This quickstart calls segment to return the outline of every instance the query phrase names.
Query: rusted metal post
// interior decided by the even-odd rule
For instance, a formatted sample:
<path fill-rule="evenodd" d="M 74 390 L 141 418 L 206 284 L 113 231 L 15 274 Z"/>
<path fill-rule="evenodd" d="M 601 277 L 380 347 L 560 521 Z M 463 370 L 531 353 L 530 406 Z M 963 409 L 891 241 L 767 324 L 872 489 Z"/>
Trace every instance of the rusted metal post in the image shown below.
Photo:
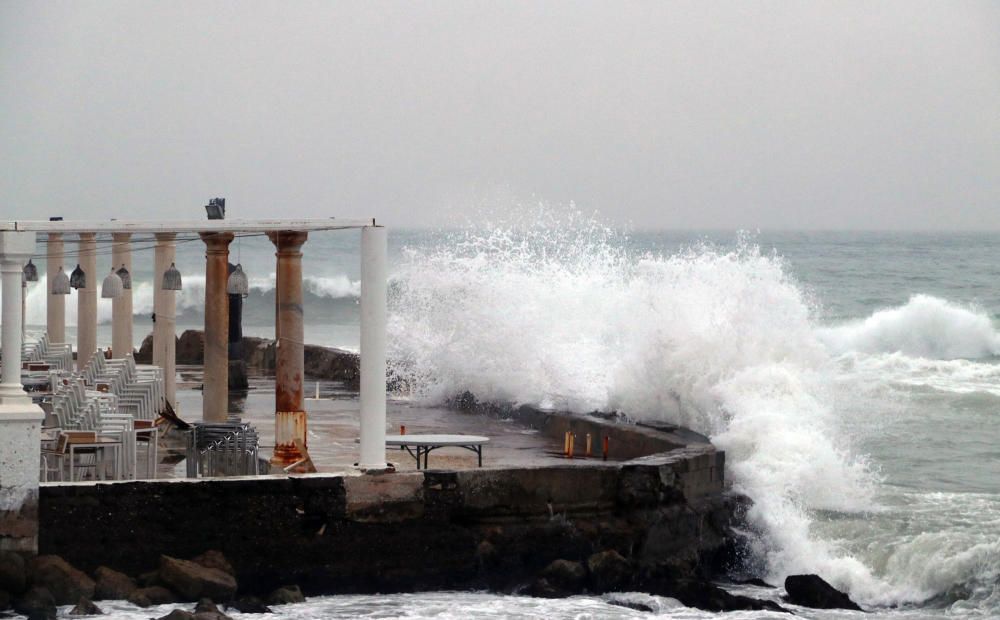
<path fill-rule="evenodd" d="M 304 456 L 295 442 L 307 447 L 307 415 L 304 409 L 304 330 L 301 247 L 307 239 L 307 233 L 298 231 L 282 231 L 267 233 L 276 248 L 277 265 L 276 270 L 276 309 L 275 446 L 271 464 L 284 467 L 302 460 Z"/>
<path fill-rule="evenodd" d="M 163 274 L 175 260 L 176 248 L 176 233 L 156 233 L 155 237 L 153 286 L 154 294 L 154 313 L 152 363 L 162 368 L 164 379 L 164 391 L 166 399 L 172 408 L 177 409 L 176 392 L 176 291 L 163 289 Z"/>
<path fill-rule="evenodd" d="M 131 288 L 123 290 L 120 296 L 112 300 L 112 351 L 114 357 L 121 358 L 133 352 L 133 300 Z M 130 240 L 131 233 L 113 233 L 112 260 L 112 268 L 116 271 L 123 266 L 131 273 L 132 269 L 132 264 Z"/>
<path fill-rule="evenodd" d="M 65 270 L 63 233 L 49 233 L 47 246 L 46 285 L 47 290 L 46 301 L 46 322 L 47 332 L 50 342 L 57 343 L 65 343 L 65 295 L 53 294 L 52 286 L 54 277 L 61 267 Z"/>
<path fill-rule="evenodd" d="M 96 233 L 79 233 L 79 264 L 85 275 L 85 286 L 77 290 L 78 299 L 77 326 L 77 368 L 79 372 L 85 368 L 91 357 L 97 350 L 96 334 L 97 330 L 97 289 L 99 282 L 96 266 Z"/>
<path fill-rule="evenodd" d="M 228 276 L 228 247 L 234 237 L 233 233 L 221 232 L 217 233 L 199 233 L 206 245 L 205 322 L 204 347 L 203 398 L 203 420 L 214 422 L 226 421 L 228 409 L 228 298 L 226 287 Z"/>

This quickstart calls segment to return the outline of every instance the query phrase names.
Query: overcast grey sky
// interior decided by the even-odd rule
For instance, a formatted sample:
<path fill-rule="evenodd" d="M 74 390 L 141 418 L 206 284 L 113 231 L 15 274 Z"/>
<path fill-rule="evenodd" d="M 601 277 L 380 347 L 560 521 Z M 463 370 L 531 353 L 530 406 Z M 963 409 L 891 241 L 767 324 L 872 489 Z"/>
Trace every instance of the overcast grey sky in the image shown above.
<path fill-rule="evenodd" d="M 201 218 L 207 197 L 226 195 L 231 216 L 379 217 L 391 225 L 446 224 L 480 206 L 540 200 L 598 211 L 608 220 L 642 228 L 1000 229 L 1000 3 L 994 2 L 170 2 L 0 2 L 0 216 Z"/>

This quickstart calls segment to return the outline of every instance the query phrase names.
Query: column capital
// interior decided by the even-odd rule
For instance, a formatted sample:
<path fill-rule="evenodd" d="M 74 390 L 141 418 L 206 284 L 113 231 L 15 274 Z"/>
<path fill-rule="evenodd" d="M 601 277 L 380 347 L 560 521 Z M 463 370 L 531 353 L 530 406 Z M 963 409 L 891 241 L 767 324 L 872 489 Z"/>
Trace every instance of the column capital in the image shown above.
<path fill-rule="evenodd" d="M 229 244 L 234 240 L 234 234 L 230 232 L 203 232 L 198 234 L 206 245 L 208 253 L 227 253 Z"/>
<path fill-rule="evenodd" d="M 132 233 L 126 232 L 113 232 L 112 237 L 113 241 L 118 242 L 126 242 L 131 239 Z"/>
<path fill-rule="evenodd" d="M 158 242 L 172 242 L 176 240 L 177 233 L 173 232 L 158 232 L 153 235 Z"/>
<path fill-rule="evenodd" d="M 20 261 L 22 265 L 32 256 L 35 250 L 35 233 L 11 231 L 0 231 L 0 260 L 13 262 Z"/>
<path fill-rule="evenodd" d="M 96 232 L 80 232 L 77 233 L 80 240 L 91 240 L 96 239 Z"/>
<path fill-rule="evenodd" d="M 308 232 L 304 231 L 271 231 L 266 234 L 278 250 L 277 256 L 289 256 L 300 255 L 301 246 L 305 243 L 308 237 Z"/>

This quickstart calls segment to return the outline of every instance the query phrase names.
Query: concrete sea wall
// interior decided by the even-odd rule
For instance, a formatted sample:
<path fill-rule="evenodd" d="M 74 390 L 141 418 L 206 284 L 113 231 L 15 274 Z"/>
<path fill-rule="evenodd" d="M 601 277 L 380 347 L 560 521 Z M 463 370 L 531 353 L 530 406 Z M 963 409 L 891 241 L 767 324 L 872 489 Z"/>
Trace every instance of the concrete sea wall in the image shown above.
<path fill-rule="evenodd" d="M 630 584 L 655 575 L 701 579 L 709 574 L 711 561 L 725 548 L 734 502 L 723 493 L 722 454 L 709 445 L 700 444 L 628 462 L 460 471 L 427 471 L 370 476 L 318 475 L 232 479 L 46 484 L 40 490 L 39 553 L 59 555 L 88 573 L 103 565 L 134 575 L 157 568 L 160 556 L 193 557 L 209 549 L 221 549 L 235 568 L 242 592 L 264 592 L 286 583 L 298 583 L 307 594 L 404 591 L 450 588 L 485 588 L 511 590 L 527 584 L 554 560 L 584 561 L 599 552 L 614 551 L 628 561 Z"/>

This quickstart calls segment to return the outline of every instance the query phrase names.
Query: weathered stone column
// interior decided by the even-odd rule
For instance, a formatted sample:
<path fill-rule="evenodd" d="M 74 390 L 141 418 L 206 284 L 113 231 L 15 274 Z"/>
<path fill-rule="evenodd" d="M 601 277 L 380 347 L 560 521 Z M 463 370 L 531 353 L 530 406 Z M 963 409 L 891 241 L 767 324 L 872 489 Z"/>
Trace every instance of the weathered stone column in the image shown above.
<path fill-rule="evenodd" d="M 40 428 L 44 415 L 23 390 L 21 383 L 21 282 L 23 266 L 35 249 L 35 233 L 0 231 L 0 280 L 2 284 L 2 314 L 0 332 L 0 344 L 3 354 L 3 366 L 0 378 L 0 551 L 16 551 L 32 554 L 37 553 Z"/>
<path fill-rule="evenodd" d="M 97 292 L 99 281 L 96 265 L 96 233 L 79 233 L 79 264 L 85 275 L 86 286 L 77 290 L 78 299 L 77 328 L 77 371 L 83 370 L 90 359 L 97 349 L 96 337 L 97 333 Z"/>
<path fill-rule="evenodd" d="M 275 407 L 276 411 L 275 446 L 271 464 L 284 467 L 302 459 L 303 455 L 295 445 L 296 440 L 301 441 L 304 447 L 307 443 L 307 415 L 304 409 L 304 342 L 302 268 L 302 245 L 307 239 L 307 233 L 295 231 L 268 232 L 269 237 L 276 247 L 276 352 Z"/>
<path fill-rule="evenodd" d="M 228 297 L 226 289 L 228 274 L 228 246 L 235 236 L 231 233 L 200 233 L 206 245 L 205 319 L 204 336 L 203 409 L 203 421 L 224 422 L 227 418 L 228 402 Z"/>
<path fill-rule="evenodd" d="M 176 339 L 175 332 L 176 316 L 176 291 L 163 289 L 163 274 L 175 260 L 176 247 L 175 243 L 176 233 L 157 233 L 155 237 L 153 286 L 154 292 L 154 313 L 156 318 L 153 328 L 153 339 L 152 362 L 161 368 L 164 376 L 164 391 L 166 400 L 176 411 Z"/>
<path fill-rule="evenodd" d="M 112 300 L 112 350 L 114 358 L 122 358 L 133 352 L 133 298 L 131 288 L 123 290 L 120 296 Z M 132 264 L 130 240 L 131 233 L 115 233 L 111 236 L 113 240 L 112 253 L 112 267 L 116 271 L 124 265 L 131 275 L 132 269 Z"/>
<path fill-rule="evenodd" d="M 46 308 L 46 327 L 50 342 L 57 343 L 65 343 L 65 295 L 55 295 L 52 291 L 53 280 L 60 268 L 66 269 L 64 254 L 64 245 L 62 233 L 48 233 L 46 276 L 47 285 Z"/>

